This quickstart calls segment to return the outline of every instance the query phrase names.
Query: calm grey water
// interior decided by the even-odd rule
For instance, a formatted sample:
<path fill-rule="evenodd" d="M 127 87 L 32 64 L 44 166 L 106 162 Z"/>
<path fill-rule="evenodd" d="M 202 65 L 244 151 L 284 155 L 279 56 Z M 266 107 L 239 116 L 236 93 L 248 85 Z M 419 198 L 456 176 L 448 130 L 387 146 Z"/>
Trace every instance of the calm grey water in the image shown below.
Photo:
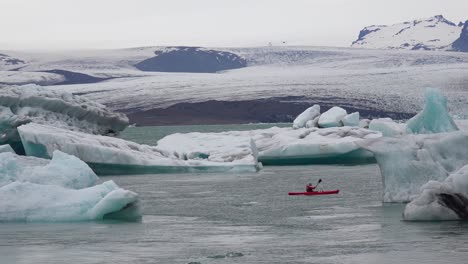
<path fill-rule="evenodd" d="M 462 222 L 405 222 L 401 220 L 402 204 L 385 205 L 381 203 L 381 179 L 377 165 L 362 165 L 358 166 L 301 166 L 265 167 L 260 173 L 242 174 L 169 174 L 101 177 L 102 181 L 113 179 L 120 186 L 140 193 L 144 215 L 142 223 L 111 222 L 61 223 L 0 223 L 0 263 L 221 263 L 445 263 L 467 263 L 468 251 L 468 225 Z M 307 182 L 314 182 L 322 177 L 326 189 L 340 188 L 340 194 L 318 197 L 287 196 L 288 191 L 302 191 Z"/>

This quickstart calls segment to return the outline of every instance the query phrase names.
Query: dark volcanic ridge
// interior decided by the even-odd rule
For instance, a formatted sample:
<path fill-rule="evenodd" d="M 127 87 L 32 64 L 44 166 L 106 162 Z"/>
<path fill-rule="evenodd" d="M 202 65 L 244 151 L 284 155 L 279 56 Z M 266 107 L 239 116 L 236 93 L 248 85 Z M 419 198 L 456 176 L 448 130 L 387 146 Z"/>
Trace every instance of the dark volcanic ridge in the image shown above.
<path fill-rule="evenodd" d="M 201 73 L 214 73 L 220 71 L 246 67 L 247 63 L 245 59 L 233 53 L 196 47 L 168 47 L 164 50 L 155 52 L 156 56 L 142 61 L 135 65 L 136 68 L 143 71 L 158 72 L 178 72 Z"/>
<path fill-rule="evenodd" d="M 396 120 L 401 120 L 411 118 L 416 113 L 386 111 L 365 106 L 364 100 L 360 101 L 355 101 L 353 105 L 344 103 L 349 99 L 341 98 L 308 98 L 297 96 L 291 96 L 289 97 L 279 97 L 253 100 L 235 101 L 225 101 L 211 100 L 203 102 L 189 103 L 179 103 L 166 108 L 159 108 L 142 111 L 138 111 L 138 109 L 131 109 L 123 111 L 127 113 L 131 123 L 140 126 L 173 125 L 192 125 L 207 124 L 205 125 L 224 124 L 263 123 L 273 123 L 292 122 L 295 118 L 298 115 L 313 104 L 320 104 L 322 113 L 334 106 L 339 106 L 345 109 L 350 113 L 357 111 L 360 113 L 361 118 L 367 118 L 390 117 Z M 343 104 L 337 104 L 340 100 Z"/>
<path fill-rule="evenodd" d="M 84 84 L 95 83 L 111 79 L 113 78 L 101 78 L 81 73 L 71 71 L 56 69 L 52 70 L 45 70 L 40 72 L 44 72 L 51 73 L 62 75 L 65 79 L 65 81 L 59 83 L 55 83 L 54 85 L 58 85 L 79 84 Z"/>
<path fill-rule="evenodd" d="M 468 52 L 468 20 L 464 23 L 463 27 L 462 32 L 461 30 L 460 36 L 452 45 L 453 50 L 463 52 Z"/>

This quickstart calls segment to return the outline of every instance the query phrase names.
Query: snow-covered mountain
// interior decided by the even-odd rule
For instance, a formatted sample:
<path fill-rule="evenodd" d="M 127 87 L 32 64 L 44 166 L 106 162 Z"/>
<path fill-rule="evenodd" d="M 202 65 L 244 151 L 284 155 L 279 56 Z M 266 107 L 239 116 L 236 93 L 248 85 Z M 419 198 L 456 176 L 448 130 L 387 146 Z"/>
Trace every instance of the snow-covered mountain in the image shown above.
<path fill-rule="evenodd" d="M 452 43 L 458 41 L 465 23 L 456 24 L 446 19 L 441 14 L 430 18 L 417 20 L 391 25 L 375 25 L 366 27 L 360 32 L 357 40 L 352 43 L 352 47 L 379 49 L 396 49 L 419 50 L 456 50 L 452 47 Z"/>
<path fill-rule="evenodd" d="M 467 52 L 468 52 L 468 19 L 464 24 L 463 28 L 460 34 L 460 36 L 452 45 L 452 49 L 456 51 Z"/>

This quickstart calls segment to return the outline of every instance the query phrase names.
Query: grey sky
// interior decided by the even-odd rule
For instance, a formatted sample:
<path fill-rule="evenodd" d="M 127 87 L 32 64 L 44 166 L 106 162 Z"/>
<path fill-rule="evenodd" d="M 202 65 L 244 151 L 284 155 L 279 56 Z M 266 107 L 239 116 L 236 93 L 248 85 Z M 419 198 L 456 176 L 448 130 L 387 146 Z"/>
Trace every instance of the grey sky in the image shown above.
<path fill-rule="evenodd" d="M 359 30 L 365 26 L 375 24 L 390 24 L 442 14 L 448 19 L 456 23 L 467 20 L 468 1 L 464 0 L 284 0 L 0 0 L 0 49 L 67 49 L 90 48 L 112 48 L 159 45 L 241 46 L 252 46 L 265 45 L 269 42 L 278 43 L 283 40 L 292 45 L 347 46 L 357 38 Z"/>

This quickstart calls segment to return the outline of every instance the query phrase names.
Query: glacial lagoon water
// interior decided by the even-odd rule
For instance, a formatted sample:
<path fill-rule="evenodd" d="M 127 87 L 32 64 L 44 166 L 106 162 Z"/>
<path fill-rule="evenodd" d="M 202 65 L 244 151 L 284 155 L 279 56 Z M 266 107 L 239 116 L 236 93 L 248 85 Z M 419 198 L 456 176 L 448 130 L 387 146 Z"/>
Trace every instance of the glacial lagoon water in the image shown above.
<path fill-rule="evenodd" d="M 382 204 L 382 182 L 377 164 L 354 166 L 319 165 L 309 166 L 268 166 L 258 173 L 236 174 L 223 173 L 201 174 L 171 174 L 101 177 L 101 181 L 114 180 L 119 186 L 140 193 L 144 215 L 142 221 L 137 223 L 109 221 L 74 223 L 0 223 L 0 263 L 192 263 L 465 263 L 468 255 L 468 224 L 459 221 L 445 222 L 404 222 L 401 216 L 404 204 Z M 340 188 L 340 194 L 320 197 L 287 196 L 288 191 L 301 191 L 308 182 L 314 183 L 320 177 L 323 181 L 325 189 Z M 155 140 L 147 130 L 154 130 L 158 128 L 133 128 L 122 135 L 141 142 Z M 199 129 L 184 128 L 188 131 Z"/>

